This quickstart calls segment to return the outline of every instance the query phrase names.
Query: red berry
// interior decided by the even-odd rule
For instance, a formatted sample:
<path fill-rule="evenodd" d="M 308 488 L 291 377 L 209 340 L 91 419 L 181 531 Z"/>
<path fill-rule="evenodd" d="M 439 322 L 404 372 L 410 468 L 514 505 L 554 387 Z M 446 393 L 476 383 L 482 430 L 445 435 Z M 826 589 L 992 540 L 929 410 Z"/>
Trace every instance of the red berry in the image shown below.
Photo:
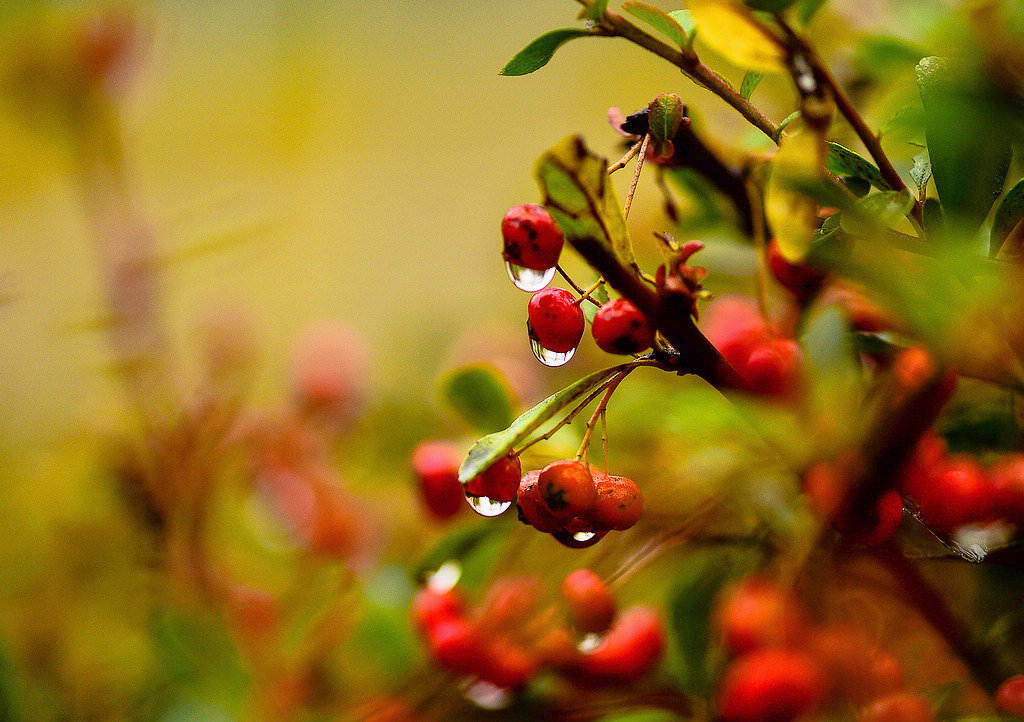
<path fill-rule="evenodd" d="M 733 662 L 726 671 L 719 692 L 718 698 L 721 718 L 727 722 L 790 722 L 805 713 L 814 710 L 822 701 L 827 690 L 827 685 L 821 670 L 813 658 L 803 652 L 780 649 L 762 649 L 747 654 Z"/>
<path fill-rule="evenodd" d="M 1024 718 L 1024 675 L 1016 675 L 1003 682 L 997 690 L 995 697 L 996 708 L 1003 713 Z"/>
<path fill-rule="evenodd" d="M 898 692 L 877 699 L 865 708 L 859 717 L 857 722 L 935 722 L 936 718 L 929 705 L 921 696 L 908 692 Z"/>
<path fill-rule="evenodd" d="M 483 667 L 477 670 L 478 676 L 496 686 L 506 689 L 518 689 L 526 685 L 529 681 L 540 670 L 540 660 L 536 654 L 510 639 L 503 637 L 498 637 L 489 641 L 486 646 L 486 661 Z"/>
<path fill-rule="evenodd" d="M 621 298 L 604 303 L 597 311 L 593 320 L 591 330 L 596 343 L 605 352 L 616 354 L 634 354 L 652 346 L 654 342 L 654 333 L 644 314 L 628 299 Z"/>
<path fill-rule="evenodd" d="M 442 622 L 462 618 L 464 611 L 464 601 L 461 595 L 454 588 L 442 592 L 426 587 L 419 590 L 414 598 L 411 610 L 412 619 L 417 628 L 426 633 Z"/>
<path fill-rule="evenodd" d="M 583 634 L 605 632 L 611 625 L 616 613 L 616 602 L 608 587 L 599 576 L 589 569 L 578 569 L 566 576 L 561 584 L 560 591 L 567 603 L 574 627 Z"/>
<path fill-rule="evenodd" d="M 498 502 L 508 502 L 514 500 L 519 485 L 521 472 L 521 463 L 519 457 L 512 452 L 495 462 L 490 466 L 468 482 L 465 486 L 465 492 L 477 497 L 485 497 Z"/>
<path fill-rule="evenodd" d="M 789 592 L 768 579 L 758 575 L 753 575 L 745 579 L 722 599 L 716 608 L 715 623 L 724 646 L 733 654 L 741 654 L 762 648 L 791 645 L 800 641 L 806 634 L 806 622 L 800 604 Z"/>
<path fill-rule="evenodd" d="M 471 623 L 459 617 L 441 620 L 428 631 L 428 639 L 434 658 L 442 665 L 454 671 L 468 674 L 477 672 L 483 668 L 487 657 L 484 641 L 478 629 Z"/>
<path fill-rule="evenodd" d="M 623 611 L 599 645 L 591 652 L 584 654 L 578 666 L 581 681 L 594 684 L 617 684 L 633 682 L 648 672 L 656 661 L 660 658 L 665 648 L 665 634 L 660 617 L 654 608 L 638 606 Z"/>
<path fill-rule="evenodd" d="M 1011 453 L 1005 455 L 994 464 L 989 472 L 994 491 L 999 516 L 1019 525 L 1024 524 L 1024 454 L 1018 453 Z"/>
<path fill-rule="evenodd" d="M 563 233 L 553 218 L 542 206 L 535 204 L 523 204 L 511 207 L 502 220 L 501 229 L 504 242 L 503 257 L 506 261 L 518 266 L 535 270 L 545 270 L 553 267 L 557 264 L 564 240 Z"/>
<path fill-rule="evenodd" d="M 848 542 L 869 546 L 877 546 L 890 540 L 902 522 L 903 504 L 900 494 L 895 490 L 890 489 L 880 498 L 875 506 L 874 513 L 867 518 L 855 518 L 845 509 L 835 519 L 835 526 Z"/>
<path fill-rule="evenodd" d="M 767 247 L 767 258 L 770 269 L 780 284 L 800 299 L 805 299 L 814 294 L 820 287 L 825 275 L 813 268 L 804 264 L 791 262 L 783 256 L 779 249 L 777 239 L 772 238 Z"/>
<path fill-rule="evenodd" d="M 517 495 L 517 510 L 519 520 L 534 527 L 539 531 L 547 533 L 556 532 L 563 528 L 565 522 L 554 518 L 545 508 L 541 499 L 538 481 L 540 474 L 540 470 L 533 470 L 522 477 Z"/>
<path fill-rule="evenodd" d="M 539 579 L 529 576 L 507 577 L 496 580 L 489 588 L 485 599 L 478 609 L 479 620 L 489 628 L 496 627 L 512 628 L 523 624 L 534 612 L 540 600 L 543 589 Z"/>
<path fill-rule="evenodd" d="M 950 456 L 942 466 L 931 474 L 929 485 L 916 490 L 921 515 L 925 522 L 940 532 L 948 533 L 965 524 L 972 522 L 983 522 L 990 518 L 995 497 L 994 487 L 989 483 L 981 466 L 971 457 L 959 454 Z"/>
<path fill-rule="evenodd" d="M 759 346 L 770 339 L 767 325 L 760 313 L 756 300 L 744 296 L 728 295 L 713 301 L 702 314 L 702 330 L 708 339 L 737 371 L 742 373 L 752 352 Z"/>
<path fill-rule="evenodd" d="M 578 461 L 567 459 L 562 459 L 547 465 L 540 473 L 538 480 L 538 487 L 542 507 L 554 518 L 564 521 L 568 521 L 582 514 L 593 505 L 596 498 L 596 491 L 592 474 L 586 465 Z"/>
<path fill-rule="evenodd" d="M 439 519 L 447 519 L 455 515 L 463 508 L 464 490 L 458 479 L 458 472 L 463 456 L 459 448 L 454 444 L 442 441 L 427 441 L 417 446 L 412 453 L 411 462 L 421 493 L 429 511 Z"/>
<path fill-rule="evenodd" d="M 290 382 L 295 400 L 301 408 L 340 423 L 350 421 L 358 412 L 366 395 L 366 381 L 368 377 L 369 355 L 365 341 L 356 330 L 346 325 L 329 321 L 322 321 L 307 327 L 297 335 L 292 348 L 289 369 Z"/>
<path fill-rule="evenodd" d="M 830 698 L 848 700 L 858 705 L 882 695 L 899 691 L 903 685 L 902 671 L 894 658 L 885 651 L 875 648 L 858 629 L 845 626 L 831 626 L 814 629 L 806 643 L 806 648 L 816 659 L 831 685 Z"/>
<path fill-rule="evenodd" d="M 528 326 L 531 337 L 545 349 L 558 353 L 565 353 L 577 348 L 585 329 L 585 318 L 575 296 L 570 292 L 560 288 L 547 288 L 533 294 L 528 305 Z"/>
<path fill-rule="evenodd" d="M 733 364 L 746 380 L 752 392 L 766 395 L 783 396 L 791 392 L 798 382 L 800 348 L 794 340 L 779 338 L 762 343 L 752 350 L 745 363 Z"/>
<path fill-rule="evenodd" d="M 598 472 L 593 474 L 596 493 L 596 498 L 587 515 L 596 527 L 617 530 L 625 530 L 631 528 L 641 517 L 643 510 L 643 496 L 637 484 L 626 477 L 609 475 Z"/>

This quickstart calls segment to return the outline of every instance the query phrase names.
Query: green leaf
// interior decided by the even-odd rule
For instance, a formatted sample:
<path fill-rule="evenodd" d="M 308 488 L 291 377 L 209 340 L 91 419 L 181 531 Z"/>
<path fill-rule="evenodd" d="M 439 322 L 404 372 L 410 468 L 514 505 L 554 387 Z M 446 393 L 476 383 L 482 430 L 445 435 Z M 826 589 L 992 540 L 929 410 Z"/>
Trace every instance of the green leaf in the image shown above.
<path fill-rule="evenodd" d="M 680 47 L 685 47 L 688 42 L 688 32 L 675 17 L 656 7 L 643 2 L 639 2 L 635 0 L 629 0 L 621 5 L 623 10 L 651 26 L 667 36 Z"/>
<path fill-rule="evenodd" d="M 669 12 L 669 15 L 679 23 L 683 28 L 687 36 L 688 44 L 692 44 L 696 26 L 690 11 L 686 9 L 682 9 Z"/>
<path fill-rule="evenodd" d="M 919 189 L 924 189 L 932 175 L 930 162 L 927 153 L 921 153 L 914 156 L 913 161 L 913 166 L 910 172 L 912 178 Z"/>
<path fill-rule="evenodd" d="M 682 659 L 685 684 L 688 689 L 699 694 L 707 694 L 711 688 L 712 676 L 709 669 L 711 638 L 711 616 L 716 596 L 729 576 L 730 566 L 723 554 L 705 554 L 691 559 L 689 567 L 672 591 L 667 605 L 671 615 L 672 631 Z"/>
<path fill-rule="evenodd" d="M 508 532 L 502 523 L 489 520 L 472 526 L 458 528 L 442 538 L 412 566 L 410 572 L 417 583 L 422 583 L 427 576 L 449 561 L 458 562 L 463 571 L 463 575 L 459 580 L 472 587 L 472 579 L 464 579 L 467 566 L 474 568 L 476 564 L 474 557 L 486 557 L 492 553 L 495 544 L 500 546 Z"/>
<path fill-rule="evenodd" d="M 855 203 L 843 217 L 841 224 L 842 230 L 855 235 L 869 236 L 881 229 L 891 228 L 899 223 L 906 214 L 913 208 L 914 200 L 913 196 L 907 189 L 899 191 L 883 191 L 869 195 Z"/>
<path fill-rule="evenodd" d="M 590 5 L 579 12 L 578 18 L 595 22 L 600 22 L 606 11 L 609 0 L 597 0 Z"/>
<path fill-rule="evenodd" d="M 1012 230 L 1024 217 L 1024 179 L 1016 183 L 1006 194 L 997 209 L 990 235 L 990 255 L 994 257 Z"/>
<path fill-rule="evenodd" d="M 629 364 L 623 364 L 592 373 L 549 397 L 521 415 L 506 429 L 486 436 L 475 443 L 460 468 L 459 478 L 462 483 L 466 483 L 482 471 L 526 440 L 535 431 L 561 411 L 583 398 L 617 373 L 626 368 Z"/>
<path fill-rule="evenodd" d="M 902 108 L 882 124 L 879 133 L 879 138 L 897 133 L 903 134 L 911 138 L 922 138 L 924 133 L 926 118 L 924 108 L 919 105 L 910 105 Z"/>
<path fill-rule="evenodd" d="M 534 72 L 548 63 L 558 48 L 565 43 L 576 38 L 594 34 L 592 30 L 573 28 L 554 30 L 544 34 L 534 40 L 516 54 L 499 73 L 505 76 L 517 76 L 524 75 Z"/>
<path fill-rule="evenodd" d="M 763 73 L 752 71 L 748 71 L 744 76 L 741 83 L 740 94 L 745 99 L 749 99 L 763 77 Z"/>
<path fill-rule="evenodd" d="M 862 377 L 855 359 L 853 341 L 847 331 L 847 325 L 842 313 L 835 307 L 828 307 L 811 319 L 801 339 L 805 354 L 806 371 L 810 381 L 811 397 L 815 410 L 815 417 L 826 418 L 856 418 L 862 399 Z M 857 428 L 837 429 L 836 433 L 857 434 Z M 845 440 L 839 439 L 839 446 Z"/>
<path fill-rule="evenodd" d="M 580 136 L 569 136 L 540 157 L 535 165 L 534 172 L 544 197 L 544 204 L 558 223 L 570 245 L 579 240 L 600 243 L 611 249 L 626 266 L 635 268 L 636 264 L 631 242 L 614 188 L 608 180 L 606 159 L 594 154 L 588 149 Z"/>
<path fill-rule="evenodd" d="M 892 190 L 892 186 L 885 181 L 877 167 L 872 163 L 855 152 L 837 143 L 830 142 L 826 162 L 827 169 L 837 175 L 861 178 L 880 190 Z"/>
<path fill-rule="evenodd" d="M 798 0 L 797 11 L 801 22 L 806 26 L 817 12 L 826 4 L 827 0 Z"/>
<path fill-rule="evenodd" d="M 673 93 L 664 93 L 657 96 L 650 104 L 648 110 L 648 125 L 652 140 L 658 142 L 674 138 L 685 115 L 685 106 L 679 96 Z"/>
<path fill-rule="evenodd" d="M 442 398 L 449 405 L 469 423 L 484 434 L 506 428 L 513 419 L 513 403 L 511 390 L 498 369 L 490 364 L 476 364 L 452 370 L 442 378 L 439 385 Z"/>
<path fill-rule="evenodd" d="M 993 203 L 1003 189 L 1011 154 L 1009 139 L 1013 131 L 1005 100 L 981 73 L 968 71 L 949 60 L 932 56 L 923 59 L 917 66 L 918 85 L 926 114 L 925 125 L 927 143 L 935 185 L 948 223 L 959 228 L 964 235 L 973 235 L 988 213 Z"/>

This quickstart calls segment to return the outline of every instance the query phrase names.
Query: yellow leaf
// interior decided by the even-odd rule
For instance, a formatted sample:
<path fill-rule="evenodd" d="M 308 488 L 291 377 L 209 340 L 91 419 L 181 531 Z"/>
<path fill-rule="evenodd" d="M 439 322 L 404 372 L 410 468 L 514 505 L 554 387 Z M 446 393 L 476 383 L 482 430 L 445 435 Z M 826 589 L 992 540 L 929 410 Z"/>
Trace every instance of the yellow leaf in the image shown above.
<path fill-rule="evenodd" d="M 801 261 L 810 249 L 817 223 L 818 202 L 798 189 L 820 181 L 823 173 L 823 143 L 820 137 L 809 131 L 803 131 L 798 134 L 784 136 L 779 149 L 775 156 L 766 194 L 765 213 L 783 256 L 793 262 Z"/>
<path fill-rule="evenodd" d="M 687 0 L 687 6 L 691 13 L 697 30 L 697 37 L 710 48 L 731 62 L 745 69 L 761 72 L 786 72 L 785 48 L 777 38 L 754 18 L 750 11 L 727 0 Z"/>

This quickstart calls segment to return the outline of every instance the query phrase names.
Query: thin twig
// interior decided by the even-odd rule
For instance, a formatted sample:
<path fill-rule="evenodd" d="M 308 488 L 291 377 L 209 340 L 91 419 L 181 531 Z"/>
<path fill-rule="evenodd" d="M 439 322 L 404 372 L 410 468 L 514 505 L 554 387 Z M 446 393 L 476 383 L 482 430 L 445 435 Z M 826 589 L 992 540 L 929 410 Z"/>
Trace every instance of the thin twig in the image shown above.
<path fill-rule="evenodd" d="M 646 133 L 641 142 L 641 146 L 634 172 L 623 207 L 623 219 L 628 218 L 630 208 L 644 163 L 647 148 L 651 138 L 651 133 Z"/>
<path fill-rule="evenodd" d="M 609 175 L 625 167 L 628 163 L 637 153 L 641 148 L 643 141 L 641 140 L 632 145 L 628 151 L 617 161 L 607 168 L 607 172 Z"/>
<path fill-rule="evenodd" d="M 604 394 L 587 424 L 585 433 L 578 451 L 575 458 L 578 461 L 585 458 L 589 461 L 589 450 L 590 440 L 594 429 L 599 419 L 603 414 L 612 395 L 617 387 L 621 382 L 635 367 L 630 367 L 612 377 L 604 386 Z"/>

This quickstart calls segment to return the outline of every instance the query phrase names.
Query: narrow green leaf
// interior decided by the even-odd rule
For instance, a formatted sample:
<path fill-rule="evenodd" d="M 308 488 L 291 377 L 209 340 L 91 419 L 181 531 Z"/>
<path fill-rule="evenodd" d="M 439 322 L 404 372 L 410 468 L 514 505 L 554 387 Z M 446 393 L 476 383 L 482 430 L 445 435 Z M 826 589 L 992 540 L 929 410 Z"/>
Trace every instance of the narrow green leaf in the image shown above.
<path fill-rule="evenodd" d="M 828 170 L 837 175 L 844 176 L 851 176 L 865 180 L 880 190 L 892 190 L 892 186 L 885 181 L 877 167 L 869 161 L 853 151 L 837 143 L 830 142 L 826 163 Z"/>
<path fill-rule="evenodd" d="M 752 71 L 748 71 L 744 76 L 741 83 L 740 94 L 745 99 L 749 99 L 763 77 L 763 73 Z"/>
<path fill-rule="evenodd" d="M 688 32 L 680 22 L 670 14 L 652 5 L 634 0 L 629 0 L 622 4 L 622 9 L 642 21 L 664 34 L 681 47 L 685 47 L 688 41 Z"/>
<path fill-rule="evenodd" d="M 990 255 L 994 257 L 1012 230 L 1024 217 L 1024 179 L 1016 183 L 1006 194 L 997 209 L 990 235 Z"/>
<path fill-rule="evenodd" d="M 609 0 L 597 0 L 582 10 L 578 16 L 579 19 L 588 20 L 596 23 L 600 22 L 606 11 Z"/>
<path fill-rule="evenodd" d="M 925 111 L 921 105 L 910 105 L 902 108 L 882 124 L 879 131 L 879 138 L 901 132 L 909 138 L 923 138 L 925 123 Z"/>
<path fill-rule="evenodd" d="M 505 66 L 499 73 L 505 76 L 517 76 L 524 75 L 534 72 L 548 63 L 558 48 L 565 43 L 576 38 L 594 34 L 592 30 L 573 28 L 553 30 L 538 37 L 517 53 Z"/>
<path fill-rule="evenodd" d="M 952 61 L 932 56 L 923 59 L 917 66 L 918 85 L 925 110 L 925 132 L 935 185 L 948 224 L 956 227 L 966 237 L 974 234 L 1003 188 L 1011 156 L 1010 141 L 1013 129 L 1007 118 L 1012 118 L 1000 91 L 978 72 L 956 64 Z"/>
<path fill-rule="evenodd" d="M 923 225 L 927 234 L 931 236 L 943 236 L 945 233 L 945 219 L 940 202 L 935 198 L 927 198 L 924 203 L 922 217 Z"/>
<path fill-rule="evenodd" d="M 667 605 L 671 615 L 672 630 L 683 664 L 684 683 L 689 690 L 704 695 L 710 691 L 712 677 L 709 673 L 709 666 L 711 642 L 711 616 L 715 599 L 721 588 L 728 578 L 731 566 L 722 554 L 707 554 L 692 560 L 682 578 L 673 589 Z"/>
<path fill-rule="evenodd" d="M 607 160 L 592 153 L 580 136 L 570 136 L 559 143 L 538 159 L 534 171 L 544 197 L 544 204 L 558 223 L 570 244 L 582 239 L 602 243 L 612 250 L 627 267 L 634 267 L 636 263 L 630 238 L 616 193 L 607 176 Z"/>
<path fill-rule="evenodd" d="M 780 134 L 793 122 L 800 117 L 800 111 L 794 111 L 780 122 L 779 126 L 779 130 Z"/>
<path fill-rule="evenodd" d="M 592 373 L 549 397 L 520 416 L 506 429 L 483 437 L 471 448 L 459 471 L 459 478 L 462 483 L 466 483 L 503 456 L 528 439 L 535 431 L 561 411 L 583 398 L 617 373 L 623 370 L 629 364 L 623 364 Z"/>
<path fill-rule="evenodd" d="M 930 162 L 927 153 L 921 153 L 914 156 L 913 161 L 913 166 L 910 172 L 912 178 L 919 189 L 923 189 L 927 184 L 932 174 Z"/>
<path fill-rule="evenodd" d="M 826 4 L 827 0 L 798 0 L 797 11 L 801 22 L 806 26 L 817 12 Z"/>
<path fill-rule="evenodd" d="M 475 364 L 453 370 L 442 378 L 439 385 L 442 399 L 469 423 L 482 433 L 490 433 L 507 427 L 513 419 L 513 404 L 511 390 L 498 369 L 490 364 Z"/>
<path fill-rule="evenodd" d="M 861 198 L 869 194 L 871 190 L 871 185 L 869 181 L 855 176 L 843 176 L 842 180 L 847 187 L 856 197 Z"/>

